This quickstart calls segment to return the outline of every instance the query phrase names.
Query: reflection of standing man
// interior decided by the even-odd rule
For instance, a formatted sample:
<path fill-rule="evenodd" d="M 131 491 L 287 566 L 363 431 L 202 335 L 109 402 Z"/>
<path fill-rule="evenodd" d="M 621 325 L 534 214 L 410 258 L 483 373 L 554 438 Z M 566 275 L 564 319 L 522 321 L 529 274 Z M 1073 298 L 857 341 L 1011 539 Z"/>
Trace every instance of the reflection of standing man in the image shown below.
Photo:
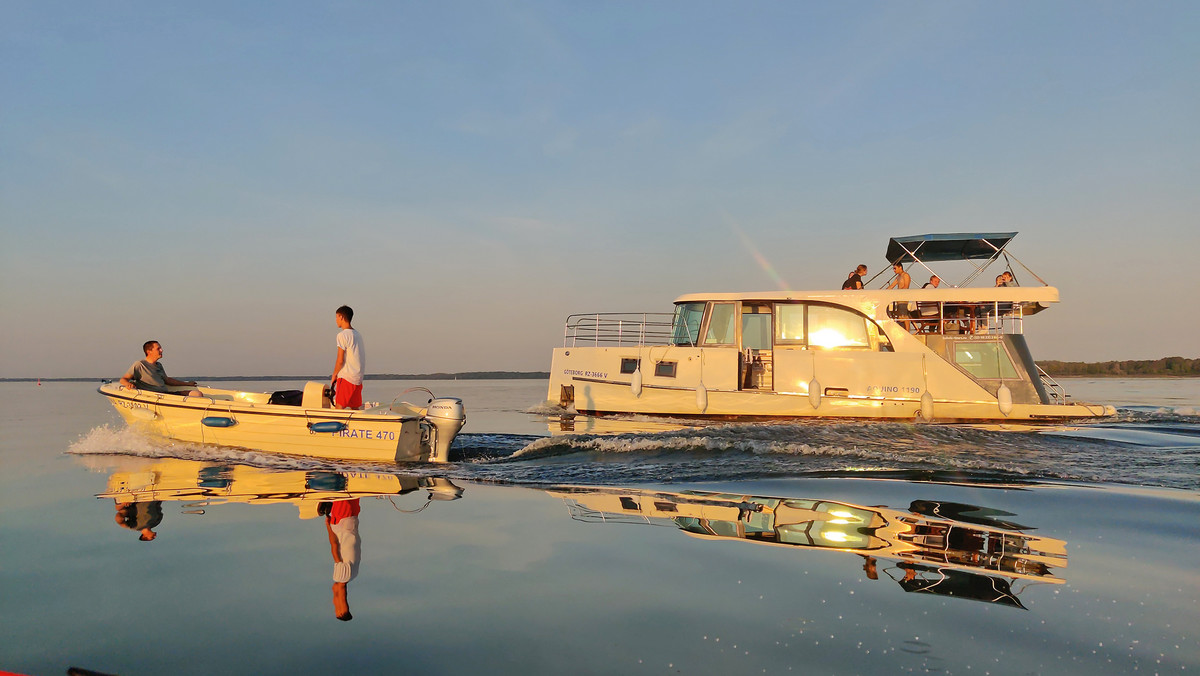
<path fill-rule="evenodd" d="M 347 584 L 357 576 L 361 557 L 361 541 L 359 535 L 359 514 L 361 510 L 360 500 L 356 499 L 319 504 L 318 512 L 324 514 L 334 562 L 332 591 L 335 614 L 339 620 L 348 621 L 352 619 L 348 604 Z"/>
<path fill-rule="evenodd" d="M 153 541 L 157 535 L 152 529 L 161 523 L 163 516 L 161 501 L 116 503 L 116 512 L 114 520 L 120 526 L 131 530 L 140 531 L 139 540 L 144 541 Z"/>

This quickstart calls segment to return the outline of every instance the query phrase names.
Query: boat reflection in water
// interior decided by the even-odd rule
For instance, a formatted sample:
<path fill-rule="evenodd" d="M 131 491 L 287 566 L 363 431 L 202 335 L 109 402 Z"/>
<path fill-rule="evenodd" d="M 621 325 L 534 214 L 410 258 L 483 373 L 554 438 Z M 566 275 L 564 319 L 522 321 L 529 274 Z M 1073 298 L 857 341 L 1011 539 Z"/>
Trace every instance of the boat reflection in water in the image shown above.
<path fill-rule="evenodd" d="M 347 473 L 328 471 L 279 471 L 236 465 L 213 464 L 177 459 L 158 459 L 135 471 L 117 471 L 110 475 L 106 491 L 96 497 L 114 499 L 117 525 L 139 532 L 142 541 L 152 540 L 157 536 L 153 530 L 163 519 L 162 503 L 167 500 L 184 502 L 182 513 L 202 515 L 207 507 L 228 503 L 266 504 L 293 503 L 298 507 L 300 519 L 323 518 L 333 560 L 332 591 L 335 617 L 347 621 L 352 619 L 348 602 L 348 584 L 358 575 L 362 549 L 359 531 L 360 500 L 365 497 L 387 499 L 424 489 L 428 492 L 425 504 L 409 513 L 421 512 L 434 501 L 457 500 L 464 490 L 446 479 L 395 474 Z"/>
<path fill-rule="evenodd" d="M 693 537 L 704 539 L 738 539 L 764 544 L 831 550 L 859 556 L 868 579 L 878 579 L 879 561 L 892 562 L 883 571 L 907 592 L 929 593 L 1024 608 L 1017 595 L 1026 585 L 1039 583 L 1062 584 L 1051 569 L 1067 567 L 1066 541 L 1028 534 L 1030 528 L 1005 519 L 1013 514 L 966 504 L 915 500 L 906 511 L 879 506 L 864 506 L 832 500 L 766 497 L 688 491 L 676 493 L 617 488 L 567 487 L 549 492 L 565 501 L 574 520 L 597 523 L 637 523 L 672 526 Z"/>

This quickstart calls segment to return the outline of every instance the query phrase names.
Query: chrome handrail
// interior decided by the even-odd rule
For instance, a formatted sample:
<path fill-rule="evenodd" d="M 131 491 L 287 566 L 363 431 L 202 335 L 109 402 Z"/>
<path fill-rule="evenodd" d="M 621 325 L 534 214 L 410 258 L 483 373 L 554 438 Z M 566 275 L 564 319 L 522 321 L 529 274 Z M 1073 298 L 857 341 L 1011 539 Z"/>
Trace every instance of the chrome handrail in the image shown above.
<path fill-rule="evenodd" d="M 1038 374 L 1043 385 L 1047 390 L 1053 404 L 1066 405 L 1070 396 L 1066 393 L 1065 389 L 1046 372 L 1039 365 L 1035 364 Z"/>
<path fill-rule="evenodd" d="M 597 346 L 603 345 L 610 346 L 666 345 L 671 343 L 674 314 L 669 313 L 590 313 L 568 315 L 564 328 L 564 347 L 573 347 L 581 344 Z"/>

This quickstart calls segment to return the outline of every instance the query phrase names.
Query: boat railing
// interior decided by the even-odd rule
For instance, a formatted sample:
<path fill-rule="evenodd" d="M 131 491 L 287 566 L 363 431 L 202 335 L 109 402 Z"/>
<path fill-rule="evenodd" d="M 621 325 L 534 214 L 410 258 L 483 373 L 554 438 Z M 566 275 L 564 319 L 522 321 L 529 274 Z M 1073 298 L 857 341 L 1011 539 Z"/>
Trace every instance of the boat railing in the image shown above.
<path fill-rule="evenodd" d="M 606 512 L 588 507 L 572 498 L 563 498 L 571 519 L 586 523 L 642 524 L 660 526 L 673 526 L 674 522 L 664 517 L 653 517 L 640 514 Z"/>
<path fill-rule="evenodd" d="M 674 315 L 670 313 L 593 313 L 570 315 L 566 320 L 564 332 L 564 347 L 585 346 L 613 346 L 664 345 L 671 344 L 673 320 Z"/>
<path fill-rule="evenodd" d="M 911 332 L 938 334 L 1023 334 L 1023 309 L 1020 303 L 996 301 L 990 303 L 941 301 L 917 301 L 914 308 L 899 303 L 889 311 L 889 316 L 907 326 Z"/>
<path fill-rule="evenodd" d="M 1043 385 L 1053 404 L 1065 405 L 1070 403 L 1070 395 L 1066 393 L 1065 389 L 1046 372 L 1039 366 L 1035 364 L 1038 374 Z"/>

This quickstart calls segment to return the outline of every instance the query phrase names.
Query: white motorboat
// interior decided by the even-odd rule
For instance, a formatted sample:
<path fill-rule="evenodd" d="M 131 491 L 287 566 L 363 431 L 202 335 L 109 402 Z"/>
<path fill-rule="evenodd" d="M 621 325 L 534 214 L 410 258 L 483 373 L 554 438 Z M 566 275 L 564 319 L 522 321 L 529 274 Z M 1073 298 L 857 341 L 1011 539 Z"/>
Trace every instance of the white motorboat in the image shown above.
<path fill-rule="evenodd" d="M 435 396 L 424 388 L 412 388 L 425 403 L 408 403 L 399 397 L 390 404 L 362 410 L 332 408 L 324 383 L 308 382 L 303 391 L 295 391 L 299 405 L 273 403 L 271 392 L 247 392 L 201 386 L 177 388 L 178 393 L 162 393 L 146 390 L 126 390 L 117 383 L 105 381 L 98 389 L 130 425 L 157 435 L 182 441 L 240 447 L 262 451 L 345 460 L 447 462 L 452 442 L 467 420 L 461 399 Z M 198 390 L 202 396 L 187 396 L 189 391 Z"/>

